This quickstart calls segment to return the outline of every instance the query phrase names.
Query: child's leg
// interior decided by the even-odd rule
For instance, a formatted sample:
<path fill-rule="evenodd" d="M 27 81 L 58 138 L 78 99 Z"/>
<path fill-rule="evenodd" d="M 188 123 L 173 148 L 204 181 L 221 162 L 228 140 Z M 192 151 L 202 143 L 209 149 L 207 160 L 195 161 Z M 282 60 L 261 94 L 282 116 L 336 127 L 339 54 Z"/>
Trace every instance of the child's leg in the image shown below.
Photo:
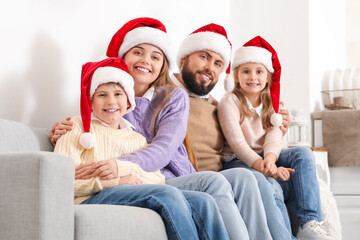
<path fill-rule="evenodd" d="M 230 238 L 229 237 L 224 223 L 221 216 L 217 205 L 213 197 L 206 193 L 200 192 L 183 190 L 182 192 L 186 199 L 190 205 L 192 210 L 193 219 L 196 225 L 200 239 L 222 239 L 226 240 Z"/>
<path fill-rule="evenodd" d="M 287 202 L 289 214 L 297 216 L 300 225 L 313 220 L 322 221 L 321 207 L 319 189 L 316 174 L 316 167 L 313 153 L 309 148 L 302 147 L 290 148 L 282 151 L 276 165 L 295 169 L 295 172 L 290 174 L 290 178 L 288 182 L 283 182 L 279 180 L 281 186 L 282 186 L 285 198 L 285 202 Z M 290 199 L 291 193 L 294 193 L 295 197 L 296 198 Z M 296 200 L 296 204 L 291 202 Z M 296 230 L 300 226 L 295 226 Z"/>
<path fill-rule="evenodd" d="M 105 189 L 80 204 L 106 204 L 119 205 L 134 206 L 152 209 L 153 210 L 160 214 L 164 222 L 169 239 L 198 239 L 198 235 L 196 227 L 192 218 L 191 208 L 181 191 L 173 187 L 166 185 L 156 185 L 149 184 L 145 185 L 123 185 Z"/>
<path fill-rule="evenodd" d="M 236 158 L 232 161 L 224 165 L 224 169 L 235 168 L 244 168 L 249 169 L 256 178 L 263 205 L 266 213 L 267 224 L 273 239 L 296 239 L 291 236 L 291 231 L 288 217 L 285 205 L 283 201 L 282 191 L 280 186 L 277 187 L 278 191 L 274 191 L 274 188 L 271 183 L 269 183 L 263 174 L 249 167 Z M 284 208 L 284 211 L 279 211 Z M 278 183 L 273 185 L 279 185 Z"/>

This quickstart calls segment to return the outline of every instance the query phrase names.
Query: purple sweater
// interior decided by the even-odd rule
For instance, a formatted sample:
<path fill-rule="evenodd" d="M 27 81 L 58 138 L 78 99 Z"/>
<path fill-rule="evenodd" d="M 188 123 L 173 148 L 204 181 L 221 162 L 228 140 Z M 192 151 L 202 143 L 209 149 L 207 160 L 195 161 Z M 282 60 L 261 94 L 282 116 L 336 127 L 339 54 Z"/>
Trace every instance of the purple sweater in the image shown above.
<path fill-rule="evenodd" d="M 145 97 L 135 97 L 136 108 L 131 112 L 123 116 L 136 127 L 136 131 L 145 136 L 149 144 L 146 148 L 118 159 L 121 160 L 130 161 L 139 165 L 144 171 L 154 171 L 160 169 L 167 179 L 169 179 L 195 172 L 193 167 L 188 158 L 187 152 L 183 142 L 186 134 L 189 110 L 189 101 L 187 93 L 183 90 L 179 88 L 175 88 L 172 92 L 170 101 L 164 107 L 159 114 L 155 125 L 156 137 L 153 136 L 152 127 L 153 118 L 157 108 L 161 103 L 162 98 L 154 93 L 151 102 Z"/>

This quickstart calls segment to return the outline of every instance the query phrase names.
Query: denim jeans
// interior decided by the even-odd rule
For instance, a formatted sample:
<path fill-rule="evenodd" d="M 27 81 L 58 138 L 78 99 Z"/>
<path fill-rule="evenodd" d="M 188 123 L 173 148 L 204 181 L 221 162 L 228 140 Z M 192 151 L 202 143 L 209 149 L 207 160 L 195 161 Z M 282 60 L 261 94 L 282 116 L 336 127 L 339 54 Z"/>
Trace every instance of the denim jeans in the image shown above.
<path fill-rule="evenodd" d="M 295 169 L 295 172 L 290 174 L 291 175 L 289 181 L 282 181 L 281 179 L 277 179 L 282 189 L 285 203 L 286 203 L 288 212 L 290 217 L 293 234 L 296 235 L 300 225 L 301 225 L 312 220 L 322 221 L 322 217 L 319 187 L 316 174 L 316 169 L 314 156 L 311 150 L 305 147 L 296 147 L 282 150 L 276 165 Z"/>
<path fill-rule="evenodd" d="M 174 186 L 180 189 L 205 192 L 211 195 L 215 200 L 218 206 L 228 232 L 231 239 L 272 239 L 266 223 L 266 218 L 256 180 L 252 174 L 246 169 L 236 169 L 232 170 L 226 170 L 219 173 L 210 171 L 198 172 L 171 179 L 166 180 L 167 184 Z"/>
<path fill-rule="evenodd" d="M 166 185 L 156 185 L 149 184 L 145 185 L 123 185 L 105 189 L 80 204 L 107 204 L 133 206 L 148 208 L 153 210 L 160 214 L 164 222 L 167 233 L 169 239 L 228 239 L 228 235 L 217 206 L 213 198 L 207 194 L 195 192 L 187 191 L 182 192 L 176 188 Z M 199 228 L 199 234 L 197 230 Z"/>
<path fill-rule="evenodd" d="M 288 216 L 286 211 L 286 207 L 284 201 L 281 188 L 276 181 L 270 182 L 272 178 L 267 179 L 264 175 L 256 170 L 249 167 L 245 164 L 238 158 L 234 158 L 231 162 L 224 163 L 224 169 L 246 169 L 250 170 L 254 178 L 256 178 L 262 201 L 263 206 L 265 210 L 267 223 L 271 234 L 272 238 L 278 240 L 282 240 L 297 239 L 291 235 L 291 230 Z M 285 209 L 285 212 L 279 211 L 281 210 L 277 207 L 279 204 L 282 209 Z M 272 184 L 278 185 L 275 189 Z M 275 194 L 275 191 L 280 191 L 279 193 Z M 283 221 L 285 217 L 287 221 Z M 283 213 L 285 214 L 283 218 Z"/>

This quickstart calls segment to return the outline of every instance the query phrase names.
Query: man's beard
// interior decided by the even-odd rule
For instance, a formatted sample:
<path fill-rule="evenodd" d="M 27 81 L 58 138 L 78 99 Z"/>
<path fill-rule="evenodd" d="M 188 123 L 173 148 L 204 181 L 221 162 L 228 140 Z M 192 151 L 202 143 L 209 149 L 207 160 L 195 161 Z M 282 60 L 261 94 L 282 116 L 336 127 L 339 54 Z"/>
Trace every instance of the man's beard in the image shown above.
<path fill-rule="evenodd" d="M 216 81 L 212 80 L 212 82 L 207 86 L 203 85 L 205 84 L 203 83 L 198 84 L 196 80 L 196 73 L 191 72 L 188 67 L 188 60 L 187 62 L 185 59 L 183 68 L 181 72 L 182 78 L 187 88 L 193 93 L 197 95 L 202 96 L 208 94 L 214 87 L 216 83 Z M 198 71 L 197 73 L 203 73 Z"/>

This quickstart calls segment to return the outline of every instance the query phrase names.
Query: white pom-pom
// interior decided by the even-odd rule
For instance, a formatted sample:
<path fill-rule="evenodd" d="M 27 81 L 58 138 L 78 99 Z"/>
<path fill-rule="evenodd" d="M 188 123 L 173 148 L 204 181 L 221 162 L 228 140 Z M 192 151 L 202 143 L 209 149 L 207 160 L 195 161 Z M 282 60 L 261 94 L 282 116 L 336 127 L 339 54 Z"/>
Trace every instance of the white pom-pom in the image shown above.
<path fill-rule="evenodd" d="M 277 127 L 282 125 L 282 123 L 283 119 L 281 114 L 277 113 L 273 113 L 271 116 L 270 121 L 273 126 Z"/>
<path fill-rule="evenodd" d="M 95 136 L 92 134 L 88 132 L 87 132 L 80 134 L 80 143 L 84 148 L 89 149 L 93 148 L 95 144 L 96 140 Z"/>
<path fill-rule="evenodd" d="M 224 81 L 224 89 L 229 92 L 230 92 L 234 89 L 235 85 L 235 84 L 232 74 L 227 74 Z"/>

